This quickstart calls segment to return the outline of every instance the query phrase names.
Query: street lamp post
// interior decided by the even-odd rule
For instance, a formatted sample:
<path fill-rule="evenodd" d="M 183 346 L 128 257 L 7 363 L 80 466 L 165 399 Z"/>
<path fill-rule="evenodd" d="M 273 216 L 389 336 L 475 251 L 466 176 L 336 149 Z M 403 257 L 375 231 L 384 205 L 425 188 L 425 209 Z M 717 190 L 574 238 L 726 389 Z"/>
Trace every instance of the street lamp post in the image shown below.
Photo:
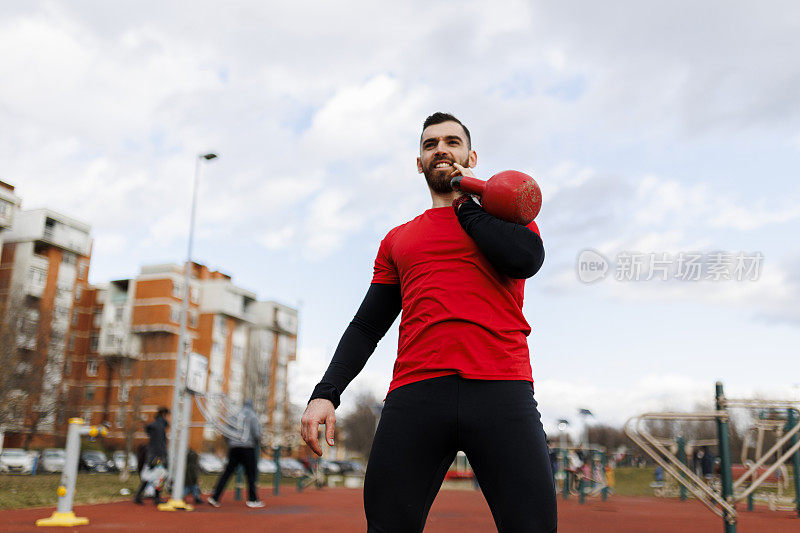
<path fill-rule="evenodd" d="M 187 258 L 184 268 L 183 285 L 183 293 L 173 395 L 172 412 L 172 427 L 168 461 L 169 465 L 169 471 L 173 486 L 172 497 L 166 506 L 174 508 L 184 508 L 183 498 L 185 469 L 186 465 L 186 451 L 191 413 L 191 399 L 185 389 L 185 378 L 188 342 L 187 335 L 187 321 L 190 293 L 189 285 L 193 246 L 198 188 L 202 163 L 210 161 L 218 157 L 215 153 L 198 154 L 196 160 L 191 211 Z"/>

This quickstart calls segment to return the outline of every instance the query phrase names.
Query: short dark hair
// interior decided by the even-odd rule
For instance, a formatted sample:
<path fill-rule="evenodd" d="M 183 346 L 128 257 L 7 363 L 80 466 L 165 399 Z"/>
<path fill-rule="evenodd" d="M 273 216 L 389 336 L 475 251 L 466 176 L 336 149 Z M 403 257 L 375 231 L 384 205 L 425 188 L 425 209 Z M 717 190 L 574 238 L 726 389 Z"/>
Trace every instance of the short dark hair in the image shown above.
<path fill-rule="evenodd" d="M 157 412 L 157 416 L 164 416 L 169 414 L 170 412 L 170 410 L 168 408 L 164 407 L 160 407 Z"/>
<path fill-rule="evenodd" d="M 468 129 L 460 120 L 450 113 L 440 112 L 436 112 L 426 118 L 423 124 L 422 133 L 429 126 L 451 121 L 461 125 L 466 135 L 468 149 L 471 149 L 471 136 Z M 422 134 L 421 132 L 420 143 L 422 139 Z"/>

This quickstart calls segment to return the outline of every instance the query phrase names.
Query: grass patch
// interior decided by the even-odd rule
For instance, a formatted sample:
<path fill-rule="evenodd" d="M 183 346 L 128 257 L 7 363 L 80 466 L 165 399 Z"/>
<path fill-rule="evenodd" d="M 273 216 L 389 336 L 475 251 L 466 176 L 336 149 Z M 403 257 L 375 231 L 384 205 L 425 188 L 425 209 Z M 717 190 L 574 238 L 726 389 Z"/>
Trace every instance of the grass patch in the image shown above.
<path fill-rule="evenodd" d="M 615 493 L 626 496 L 654 496 L 654 492 L 650 485 L 654 480 L 655 467 L 651 466 L 646 468 L 627 467 L 623 467 L 615 469 Z M 765 495 L 770 493 L 777 494 L 777 488 L 763 485 L 755 493 Z M 783 491 L 783 496 L 786 497 L 794 498 L 794 493 L 793 484 L 789 483 L 789 488 Z M 670 480 L 668 474 L 666 478 L 669 482 L 671 486 L 679 487 L 680 485 L 674 481 Z M 691 493 L 687 491 L 688 498 L 694 497 Z"/>
<path fill-rule="evenodd" d="M 627 496 L 653 496 L 653 490 L 650 485 L 654 480 L 654 475 L 655 467 L 649 467 L 641 468 L 635 467 L 621 467 L 615 469 L 615 486 L 614 490 L 616 494 Z"/>
<path fill-rule="evenodd" d="M 56 507 L 58 498 L 56 491 L 60 481 L 60 474 L 15 475 L 0 474 L 0 510 L 36 507 Z M 100 503 L 132 499 L 133 494 L 138 488 L 140 482 L 137 474 L 133 473 L 126 482 L 120 481 L 118 474 L 111 473 L 103 474 L 78 473 L 74 504 Z M 207 494 L 213 487 L 219 474 L 200 474 L 200 486 L 202 491 Z M 259 475 L 259 488 L 272 487 L 272 474 Z M 295 485 L 296 479 L 282 477 L 281 486 L 286 486 L 286 490 Z M 235 475 L 227 484 L 228 489 L 235 488 Z M 120 495 L 120 489 L 129 489 L 131 495 Z"/>

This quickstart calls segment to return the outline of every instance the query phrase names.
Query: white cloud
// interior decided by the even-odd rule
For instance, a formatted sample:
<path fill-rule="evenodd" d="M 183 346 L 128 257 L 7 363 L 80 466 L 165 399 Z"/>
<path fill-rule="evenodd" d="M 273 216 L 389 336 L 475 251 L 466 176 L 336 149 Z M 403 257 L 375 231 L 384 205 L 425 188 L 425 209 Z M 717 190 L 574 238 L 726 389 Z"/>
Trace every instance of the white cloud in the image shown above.
<path fill-rule="evenodd" d="M 455 8 L 448 2 L 375 3 L 363 0 L 334 4 L 305 2 L 265 6 L 247 1 L 221 11 L 216 3 L 201 0 L 191 4 L 146 2 L 125 6 L 117 4 L 8 3 L 0 28 L 0 49 L 14 51 L 0 59 L 0 177 L 16 185 L 26 207 L 47 206 L 93 224 L 96 243 L 93 269 L 101 282 L 144 263 L 184 257 L 195 155 L 206 149 L 218 150 L 222 159 L 205 168 L 199 195 L 198 241 L 261 246 L 295 258 L 325 260 L 344 248 L 369 246 L 352 240 L 367 231 L 377 236 L 418 214 L 431 201 L 414 166 L 421 120 L 433 110 L 452 110 L 470 126 L 479 156 L 479 176 L 505 168 L 519 168 L 539 177 L 546 198 L 540 218 L 553 285 L 574 288 L 574 257 L 581 247 L 596 246 L 609 255 L 626 248 L 647 251 L 710 249 L 746 236 L 765 242 L 800 220 L 797 186 L 778 183 L 776 168 L 793 168 L 795 161 L 777 150 L 797 135 L 800 66 L 792 52 L 798 48 L 797 5 L 699 4 L 686 11 L 669 2 L 582 4 L 579 17 L 570 3 L 466 1 Z M 758 284 L 669 285 L 662 287 L 605 284 L 606 298 L 741 305 L 770 320 L 800 320 L 793 298 L 800 297 L 792 266 L 771 258 Z M 694 148 L 707 166 L 731 169 L 724 187 L 712 183 L 688 156 Z M 298 361 L 297 382 L 306 388 L 327 362 L 318 349 L 308 367 Z M 756 173 L 726 163 L 743 147 L 764 160 Z M 316 332 L 306 330 L 310 347 L 321 343 Z M 776 248 L 789 252 L 797 246 L 786 238 Z M 755 195 L 751 185 L 756 178 L 765 186 Z M 252 259 L 241 254 L 232 261 L 245 265 Z M 331 313 L 351 313 L 331 303 Z"/>

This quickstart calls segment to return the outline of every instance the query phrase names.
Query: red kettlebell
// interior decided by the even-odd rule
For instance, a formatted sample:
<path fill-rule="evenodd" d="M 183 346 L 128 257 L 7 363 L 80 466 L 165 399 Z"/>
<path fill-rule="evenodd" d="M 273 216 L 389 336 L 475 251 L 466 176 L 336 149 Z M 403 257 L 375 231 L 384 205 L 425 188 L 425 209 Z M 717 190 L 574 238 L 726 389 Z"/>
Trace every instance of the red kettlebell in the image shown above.
<path fill-rule="evenodd" d="M 471 177 L 463 176 L 456 176 L 450 181 L 453 189 L 481 197 L 481 205 L 485 211 L 501 219 L 524 225 L 529 224 L 538 214 L 541 208 L 542 199 L 540 188 L 534 179 L 526 174 L 512 170 L 506 170 L 496 174 L 486 181 Z"/>

